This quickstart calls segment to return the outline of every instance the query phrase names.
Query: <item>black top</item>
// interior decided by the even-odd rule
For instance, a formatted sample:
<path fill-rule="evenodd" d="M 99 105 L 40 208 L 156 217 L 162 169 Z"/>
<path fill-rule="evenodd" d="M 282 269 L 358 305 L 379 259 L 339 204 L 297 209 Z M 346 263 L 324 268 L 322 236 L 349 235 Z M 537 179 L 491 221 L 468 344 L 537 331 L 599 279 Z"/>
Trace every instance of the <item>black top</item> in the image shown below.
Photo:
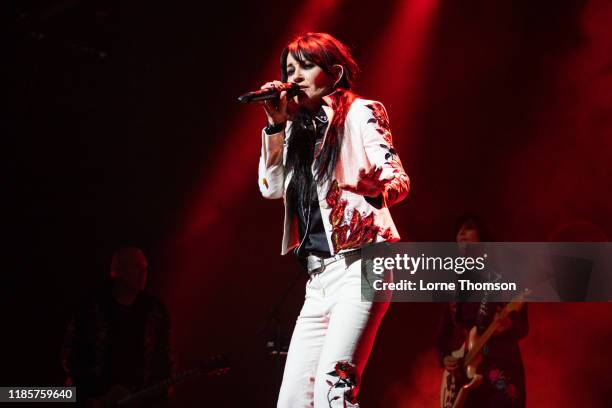
<path fill-rule="evenodd" d="M 318 201 L 313 200 L 310 204 L 310 208 L 305 202 L 303 206 L 297 205 L 294 207 L 300 207 L 297 209 L 298 219 L 298 231 L 301 245 L 295 249 L 296 256 L 304 256 L 310 253 L 314 253 L 320 256 L 327 257 L 331 256 L 329 247 L 326 236 Z M 308 212 L 311 214 L 308 219 Z"/>
<path fill-rule="evenodd" d="M 299 200 L 291 200 L 289 204 L 293 214 L 297 215 L 298 219 L 298 232 L 300 241 L 300 245 L 294 250 L 295 254 L 301 257 L 305 256 L 309 253 L 315 253 L 323 257 L 331 256 L 331 252 L 329 246 L 326 235 L 319 204 L 318 197 L 315 195 L 309 204 L 303 197 Z M 322 107 L 314 117 L 314 121 L 306 121 L 307 128 L 313 132 L 315 136 L 311 140 L 315 147 L 312 151 L 316 151 L 319 144 L 323 142 L 323 137 L 328 126 L 328 119 Z M 312 177 L 313 191 L 316 191 L 316 181 Z M 288 187 L 289 190 L 294 188 L 294 178 Z M 289 198 L 293 195 L 288 194 Z"/>
<path fill-rule="evenodd" d="M 112 299 L 107 303 L 108 310 L 107 320 L 110 336 L 108 336 L 108 374 L 112 384 L 117 384 L 141 387 L 143 385 L 144 359 L 145 328 L 148 310 L 144 296 L 139 296 L 131 306 L 125 306 Z"/>
<path fill-rule="evenodd" d="M 169 377 L 173 371 L 173 361 L 170 348 L 170 319 L 165 307 L 159 300 L 143 292 L 138 295 L 132 305 L 125 306 L 118 303 L 112 293 L 112 285 L 108 284 L 77 310 L 67 329 L 62 352 L 62 362 L 70 383 L 77 386 L 83 401 L 90 397 L 104 395 L 114 384 L 136 389 L 154 384 Z"/>

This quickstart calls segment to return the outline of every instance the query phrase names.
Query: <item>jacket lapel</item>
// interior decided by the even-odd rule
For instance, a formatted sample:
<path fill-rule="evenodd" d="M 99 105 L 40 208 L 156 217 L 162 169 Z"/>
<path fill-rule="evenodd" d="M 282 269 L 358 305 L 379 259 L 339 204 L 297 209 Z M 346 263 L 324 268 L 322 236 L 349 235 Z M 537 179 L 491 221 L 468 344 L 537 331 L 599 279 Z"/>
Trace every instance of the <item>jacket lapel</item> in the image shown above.
<path fill-rule="evenodd" d="M 324 103 L 322 107 L 328 119 L 328 124 L 325 130 L 321 143 L 317 144 L 314 153 L 314 158 L 316 159 L 320 153 L 326 141 L 326 138 L 332 123 L 334 113 L 331 104 L 331 98 L 328 96 L 324 96 L 323 99 L 325 103 Z"/>

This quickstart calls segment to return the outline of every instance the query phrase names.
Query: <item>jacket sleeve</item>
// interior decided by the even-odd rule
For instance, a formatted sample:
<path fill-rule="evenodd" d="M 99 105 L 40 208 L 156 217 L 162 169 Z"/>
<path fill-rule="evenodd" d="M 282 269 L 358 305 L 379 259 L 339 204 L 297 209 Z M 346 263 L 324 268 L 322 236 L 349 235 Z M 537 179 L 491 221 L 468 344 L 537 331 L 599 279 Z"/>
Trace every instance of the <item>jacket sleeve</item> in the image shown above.
<path fill-rule="evenodd" d="M 382 168 L 380 179 L 389 180 L 385 187 L 382 198 L 387 207 L 390 207 L 401 201 L 407 196 L 410 186 L 410 181 L 403 167 L 394 147 L 387 113 L 384 107 L 380 102 L 371 101 L 359 108 L 360 112 L 359 119 L 364 145 L 368 159 L 373 166 Z"/>
<path fill-rule="evenodd" d="M 262 129 L 262 147 L 258 170 L 258 182 L 260 190 L 264 198 L 274 199 L 282 198 L 284 190 L 284 184 L 285 172 L 283 162 L 284 140 L 285 134 L 284 130 L 275 134 L 269 135 Z"/>

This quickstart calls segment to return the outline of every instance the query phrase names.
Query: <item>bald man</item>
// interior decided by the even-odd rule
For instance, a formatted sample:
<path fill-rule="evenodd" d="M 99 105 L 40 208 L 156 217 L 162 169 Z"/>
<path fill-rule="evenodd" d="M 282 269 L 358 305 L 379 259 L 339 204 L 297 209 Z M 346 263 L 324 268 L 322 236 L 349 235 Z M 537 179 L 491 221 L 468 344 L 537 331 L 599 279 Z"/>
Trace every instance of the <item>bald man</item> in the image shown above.
<path fill-rule="evenodd" d="M 113 255 L 110 274 L 111 281 L 75 313 L 68 327 L 62 352 L 62 364 L 66 374 L 66 384 L 77 386 L 77 398 L 82 405 L 86 400 L 90 406 L 105 399 L 113 398 L 112 394 L 121 389 L 123 394 L 154 384 L 171 376 L 173 372 L 170 344 L 170 320 L 165 307 L 160 301 L 145 292 L 148 273 L 148 261 L 140 248 L 129 247 L 120 249 Z M 146 406 L 156 406 L 152 402 Z"/>

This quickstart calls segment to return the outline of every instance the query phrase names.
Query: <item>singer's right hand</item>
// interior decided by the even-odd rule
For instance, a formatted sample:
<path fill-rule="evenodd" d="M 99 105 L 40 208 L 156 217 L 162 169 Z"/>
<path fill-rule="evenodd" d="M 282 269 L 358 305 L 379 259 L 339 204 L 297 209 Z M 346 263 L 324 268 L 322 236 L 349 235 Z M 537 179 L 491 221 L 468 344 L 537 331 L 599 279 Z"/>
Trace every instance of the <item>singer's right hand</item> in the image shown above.
<path fill-rule="evenodd" d="M 288 105 L 287 92 L 282 90 L 279 95 L 278 102 L 273 100 L 268 100 L 260 102 L 263 105 L 267 118 L 269 124 L 274 125 L 285 123 L 288 118 L 288 113 L 287 109 Z M 270 89 L 279 87 L 283 82 L 276 80 L 278 81 L 268 82 L 261 86 L 261 89 Z"/>

